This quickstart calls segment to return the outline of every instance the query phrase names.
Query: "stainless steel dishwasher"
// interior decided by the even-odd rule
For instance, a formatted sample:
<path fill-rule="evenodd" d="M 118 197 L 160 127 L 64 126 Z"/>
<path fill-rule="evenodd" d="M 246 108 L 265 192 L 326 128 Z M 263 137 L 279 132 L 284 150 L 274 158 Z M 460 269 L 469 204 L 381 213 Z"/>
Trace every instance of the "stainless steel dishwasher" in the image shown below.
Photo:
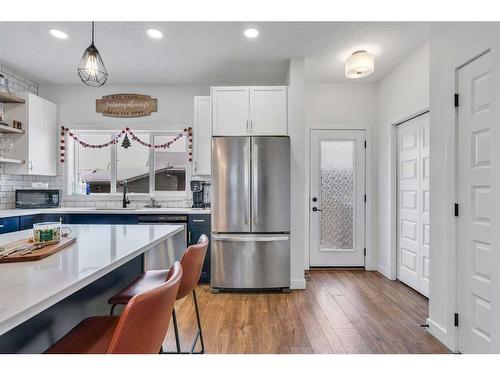
<path fill-rule="evenodd" d="M 158 225 L 181 225 L 184 229 L 181 243 L 179 240 L 180 236 L 174 236 L 165 242 L 146 252 L 144 256 L 144 270 L 153 270 L 168 269 L 176 260 L 180 260 L 187 246 L 187 232 L 188 215 L 173 215 L 149 214 L 147 215 L 138 215 L 138 225 L 145 225 L 153 224 Z"/>

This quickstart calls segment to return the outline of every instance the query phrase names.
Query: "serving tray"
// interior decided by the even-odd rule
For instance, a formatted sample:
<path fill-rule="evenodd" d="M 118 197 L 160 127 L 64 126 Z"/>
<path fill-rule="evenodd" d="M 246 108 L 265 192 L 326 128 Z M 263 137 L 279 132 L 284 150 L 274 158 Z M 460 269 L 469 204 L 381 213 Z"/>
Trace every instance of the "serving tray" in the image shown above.
<path fill-rule="evenodd" d="M 56 243 L 48 244 L 40 248 L 36 249 L 29 253 L 23 255 L 23 251 L 13 253 L 4 257 L 0 257 L 0 263 L 27 262 L 31 261 L 35 261 L 43 259 L 55 253 L 76 242 L 76 237 L 69 236 L 67 237 L 62 237 L 60 241 Z M 3 245 L 2 247 L 8 249 L 12 249 L 25 246 L 29 248 L 30 246 L 34 246 L 38 245 L 32 242 L 27 239 L 23 239 Z"/>

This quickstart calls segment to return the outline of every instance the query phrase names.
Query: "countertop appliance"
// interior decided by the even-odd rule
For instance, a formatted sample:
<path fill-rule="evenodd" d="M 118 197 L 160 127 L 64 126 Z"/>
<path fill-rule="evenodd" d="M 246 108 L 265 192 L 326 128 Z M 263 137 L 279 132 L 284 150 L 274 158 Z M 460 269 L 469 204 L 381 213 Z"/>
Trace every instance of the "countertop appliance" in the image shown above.
<path fill-rule="evenodd" d="M 193 199 L 192 208 L 210 208 L 209 198 L 210 200 L 209 191 L 210 182 L 199 180 L 190 180 L 190 186 L 191 190 Z"/>
<path fill-rule="evenodd" d="M 290 282 L 290 138 L 283 136 L 245 136 L 241 137 L 212 137 L 212 214 L 211 288 L 215 291 L 222 289 L 289 289 Z"/>
<path fill-rule="evenodd" d="M 144 254 L 144 264 L 143 266 L 144 270 L 157 270 L 170 268 L 170 259 L 180 259 L 182 255 L 187 247 L 187 231 L 188 215 L 138 215 L 137 220 L 139 225 L 151 224 L 164 225 L 183 225 L 185 234 L 183 246 L 180 254 L 167 254 L 166 251 L 172 250 L 172 246 L 162 248 L 160 247 L 149 251 Z"/>
<path fill-rule="evenodd" d="M 56 189 L 19 189 L 15 191 L 15 207 L 18 208 L 30 209 L 43 208 L 54 208 L 59 207 L 60 203 L 60 191 Z"/>

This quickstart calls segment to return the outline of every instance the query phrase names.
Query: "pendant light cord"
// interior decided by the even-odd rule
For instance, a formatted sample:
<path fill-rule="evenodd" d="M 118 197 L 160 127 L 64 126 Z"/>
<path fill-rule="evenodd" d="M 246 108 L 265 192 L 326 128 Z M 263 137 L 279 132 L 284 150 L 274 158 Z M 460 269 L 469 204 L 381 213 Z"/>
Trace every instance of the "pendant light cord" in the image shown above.
<path fill-rule="evenodd" d="M 92 44 L 94 44 L 94 21 L 92 21 L 92 29 L 91 36 L 92 34 L 91 40 L 92 38 Z"/>

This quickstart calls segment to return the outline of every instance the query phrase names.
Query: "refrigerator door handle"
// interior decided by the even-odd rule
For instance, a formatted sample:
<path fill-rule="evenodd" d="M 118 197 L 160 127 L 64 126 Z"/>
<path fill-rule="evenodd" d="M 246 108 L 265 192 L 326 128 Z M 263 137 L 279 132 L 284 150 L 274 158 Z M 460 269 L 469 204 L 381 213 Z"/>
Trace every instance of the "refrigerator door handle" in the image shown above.
<path fill-rule="evenodd" d="M 250 183 L 249 179 L 250 171 L 250 153 L 249 146 L 247 143 L 244 147 L 245 158 L 244 169 L 244 196 L 245 194 L 244 201 L 245 201 L 244 208 L 244 223 L 247 224 L 249 223 L 250 211 L 249 213 L 250 199 Z"/>
<path fill-rule="evenodd" d="M 253 156 L 252 165 L 252 183 L 253 187 L 252 192 L 252 224 L 258 224 L 259 210 L 258 211 L 259 205 L 259 167 L 260 169 L 259 162 L 259 149 L 257 143 L 252 143 L 252 158 Z"/>
<path fill-rule="evenodd" d="M 213 234 L 211 238 L 215 241 L 220 241 L 243 242 L 266 242 L 285 241 L 289 241 L 289 235 L 262 235 L 264 236 L 254 235 L 249 236 L 241 235 L 227 235 Z"/>

